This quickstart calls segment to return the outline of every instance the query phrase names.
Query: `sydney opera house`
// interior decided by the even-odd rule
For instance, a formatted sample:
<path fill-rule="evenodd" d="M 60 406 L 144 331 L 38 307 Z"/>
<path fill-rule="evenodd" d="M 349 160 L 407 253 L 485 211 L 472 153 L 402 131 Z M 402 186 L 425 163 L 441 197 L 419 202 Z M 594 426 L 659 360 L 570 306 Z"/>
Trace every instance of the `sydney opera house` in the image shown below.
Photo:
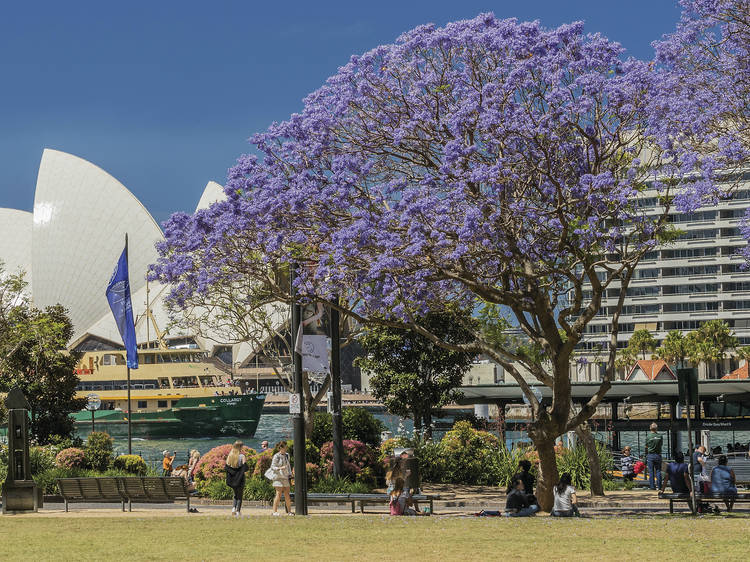
<path fill-rule="evenodd" d="M 32 303 L 39 308 L 59 303 L 67 307 L 75 332 L 68 348 L 83 351 L 98 351 L 122 349 L 121 339 L 105 296 L 105 290 L 116 262 L 124 246 L 125 233 L 129 238 L 129 270 L 138 345 L 156 347 L 158 326 L 163 330 L 170 322 L 163 303 L 166 287 L 152 283 L 147 286 L 145 274 L 149 265 L 158 259 L 155 244 L 164 238 L 161 229 L 141 202 L 119 181 L 97 166 L 76 156 L 55 150 L 45 149 L 42 155 L 35 192 L 33 212 L 0 208 L 0 256 L 7 272 L 25 271 Z M 170 327 L 169 333 L 159 334 L 171 349 L 187 348 L 204 350 L 211 362 L 225 372 L 252 374 L 255 385 L 278 384 L 269 369 L 253 363 L 254 352 L 248 344 L 227 345 Z M 222 186 L 209 181 L 195 210 L 205 208 L 224 196 Z M 146 314 L 147 302 L 152 313 L 150 322 Z"/>

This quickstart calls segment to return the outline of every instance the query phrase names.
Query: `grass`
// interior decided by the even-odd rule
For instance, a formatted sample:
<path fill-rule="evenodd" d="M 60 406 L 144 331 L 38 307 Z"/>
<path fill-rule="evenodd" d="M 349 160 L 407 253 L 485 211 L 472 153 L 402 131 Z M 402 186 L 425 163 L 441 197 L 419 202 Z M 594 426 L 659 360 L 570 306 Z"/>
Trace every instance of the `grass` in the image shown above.
<path fill-rule="evenodd" d="M 236 560 L 446 560 L 516 558 L 542 560 L 558 559 L 597 560 L 678 560 L 703 552 L 715 559 L 748 560 L 747 518 L 735 516 L 707 517 L 694 520 L 687 517 L 665 517 L 555 520 L 546 516 L 531 519 L 477 518 L 397 518 L 385 516 L 317 516 L 306 518 L 275 518 L 260 516 L 236 520 L 223 517 L 137 517 L 132 517 L 0 517 L 3 559 L 46 560 Z"/>

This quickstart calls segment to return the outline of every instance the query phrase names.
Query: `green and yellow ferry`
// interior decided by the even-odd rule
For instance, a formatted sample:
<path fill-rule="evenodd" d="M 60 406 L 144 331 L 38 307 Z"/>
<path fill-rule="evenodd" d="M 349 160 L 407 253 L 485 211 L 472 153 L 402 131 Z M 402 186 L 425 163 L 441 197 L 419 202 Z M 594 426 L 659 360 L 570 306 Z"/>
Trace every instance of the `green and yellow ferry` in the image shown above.
<path fill-rule="evenodd" d="M 139 349 L 139 369 L 131 371 L 131 428 L 134 436 L 148 438 L 210 437 L 223 436 L 253 437 L 262 412 L 265 394 L 242 394 L 239 387 L 233 384 L 231 375 L 215 359 L 209 360 L 206 352 L 199 349 L 160 349 Z M 76 368 L 80 381 L 77 392 L 77 397 L 84 398 L 95 393 L 101 401 L 100 409 L 94 412 L 95 429 L 114 435 L 127 435 L 127 375 L 124 350 L 85 352 Z M 90 431 L 92 420 L 91 412 L 84 410 L 73 415 L 77 427 L 83 431 Z"/>

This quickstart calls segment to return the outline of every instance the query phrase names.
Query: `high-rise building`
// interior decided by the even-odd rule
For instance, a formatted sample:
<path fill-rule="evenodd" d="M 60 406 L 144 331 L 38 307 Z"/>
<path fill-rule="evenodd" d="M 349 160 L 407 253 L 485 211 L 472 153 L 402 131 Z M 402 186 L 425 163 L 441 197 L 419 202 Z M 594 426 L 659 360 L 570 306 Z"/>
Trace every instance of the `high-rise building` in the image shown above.
<path fill-rule="evenodd" d="M 750 204 L 750 171 L 731 178 L 732 197 L 690 213 L 670 210 L 669 221 L 682 232 L 676 241 L 659 247 L 644 255 L 627 290 L 627 294 L 619 321 L 618 348 L 624 348 L 635 330 L 647 329 L 660 343 L 671 329 L 689 333 L 708 320 L 721 319 L 729 325 L 741 345 L 750 345 L 750 272 L 742 269 L 743 259 L 736 253 L 747 244 L 739 229 L 745 210 Z M 612 319 L 611 315 L 620 293 L 619 283 L 607 290 L 599 313 L 587 327 L 584 339 L 579 346 L 580 355 L 590 360 L 577 363 L 575 377 L 579 380 L 599 380 L 602 375 Z M 645 191 L 638 201 L 645 213 L 659 216 L 663 211 L 655 191 Z M 736 367 L 738 361 L 729 357 L 717 369 L 718 377 Z M 699 369 L 700 376 L 706 377 L 706 369 L 703 364 Z"/>

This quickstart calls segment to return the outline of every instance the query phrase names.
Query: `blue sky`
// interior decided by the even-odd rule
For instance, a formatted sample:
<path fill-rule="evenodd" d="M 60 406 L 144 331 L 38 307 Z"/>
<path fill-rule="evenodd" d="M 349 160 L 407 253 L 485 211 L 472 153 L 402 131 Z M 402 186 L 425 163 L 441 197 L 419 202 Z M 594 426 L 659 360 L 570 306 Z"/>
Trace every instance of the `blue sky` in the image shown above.
<path fill-rule="evenodd" d="M 492 10 L 497 16 L 540 21 L 547 27 L 582 19 L 588 32 L 599 32 L 623 44 L 634 57 L 651 58 L 651 41 L 672 30 L 679 15 L 675 0 L 632 0 L 628 3 L 613 0 L 435 1 L 301 2 L 131 0 L 127 2 L 55 1 L 4 3 L 0 27 L 0 206 L 31 210 L 38 166 L 43 148 L 50 147 L 81 156 L 106 170 L 130 189 L 161 223 L 175 210 L 192 211 L 208 179 L 222 182 L 237 156 L 249 150 L 246 138 L 300 109 L 302 100 L 354 54 L 394 40 L 401 32 L 428 21 L 441 24 Z"/>

